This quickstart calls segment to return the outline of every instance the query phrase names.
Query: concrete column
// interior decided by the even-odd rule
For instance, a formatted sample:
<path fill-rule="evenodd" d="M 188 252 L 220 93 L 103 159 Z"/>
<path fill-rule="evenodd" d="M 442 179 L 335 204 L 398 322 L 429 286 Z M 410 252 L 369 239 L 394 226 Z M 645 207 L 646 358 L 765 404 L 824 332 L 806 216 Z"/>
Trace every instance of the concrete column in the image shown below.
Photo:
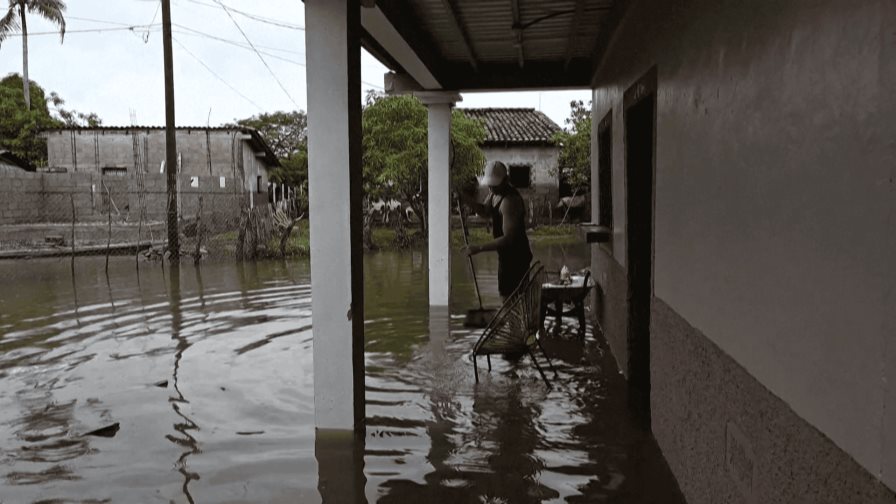
<path fill-rule="evenodd" d="M 428 108 L 428 216 L 429 282 L 429 301 L 431 306 L 448 306 L 450 294 L 450 228 L 451 206 L 450 145 L 451 109 L 456 102 L 462 101 L 460 95 L 455 92 L 421 92 L 415 93 Z"/>
<path fill-rule="evenodd" d="M 315 424 L 318 429 L 335 430 L 362 430 L 364 416 L 363 304 L 361 177 L 360 7 L 358 0 L 305 0 L 309 150 L 309 186 L 315 410 Z"/>

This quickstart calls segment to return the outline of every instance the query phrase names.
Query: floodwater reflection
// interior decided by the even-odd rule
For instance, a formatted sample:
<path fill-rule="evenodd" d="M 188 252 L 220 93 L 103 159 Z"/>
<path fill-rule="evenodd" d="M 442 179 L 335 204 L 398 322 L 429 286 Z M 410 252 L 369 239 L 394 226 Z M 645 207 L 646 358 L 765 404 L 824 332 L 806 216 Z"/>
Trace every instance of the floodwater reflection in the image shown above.
<path fill-rule="evenodd" d="M 453 265 L 454 303 L 450 309 L 432 310 L 427 306 L 425 254 L 419 252 L 369 254 L 365 259 L 367 432 L 348 436 L 314 431 L 309 271 L 307 262 L 212 263 L 176 268 L 143 262 L 137 275 L 132 258 L 113 258 L 106 278 L 103 259 L 78 258 L 74 278 L 67 260 L 0 263 L 0 353 L 0 502 L 62 501 L 67 502 L 452 502 L 683 502 L 651 437 L 637 428 L 626 410 L 625 386 L 601 340 L 589 332 L 585 344 L 564 330 L 546 346 L 560 374 L 548 391 L 527 359 L 515 364 L 496 357 L 477 385 L 468 354 L 479 333 L 463 327 L 463 313 L 472 306 L 472 284 L 461 257 Z M 588 248 L 536 248 L 536 255 L 551 268 L 587 266 Z M 486 306 L 498 303 L 493 258 L 477 258 Z M 122 427 L 113 439 L 85 437 L 83 433 L 118 421 Z"/>

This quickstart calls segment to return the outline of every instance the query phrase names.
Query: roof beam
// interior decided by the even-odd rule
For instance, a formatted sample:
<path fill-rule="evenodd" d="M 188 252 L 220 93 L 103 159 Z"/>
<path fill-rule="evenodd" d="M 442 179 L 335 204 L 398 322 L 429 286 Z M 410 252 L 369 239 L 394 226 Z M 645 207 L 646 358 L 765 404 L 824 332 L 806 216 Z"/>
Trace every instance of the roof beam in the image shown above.
<path fill-rule="evenodd" d="M 585 4 L 584 0 L 576 0 L 575 5 L 575 12 L 572 20 L 570 32 L 568 38 L 564 61 L 564 70 L 568 69 L 578 37 L 582 20 L 585 15 Z"/>
<path fill-rule="evenodd" d="M 523 44 L 523 27 L 521 22 L 519 4 L 519 0 L 511 0 L 512 17 L 513 21 L 512 28 L 514 32 L 515 38 L 514 44 L 517 48 L 518 62 L 519 68 L 523 68 L 525 63 Z"/>
<path fill-rule="evenodd" d="M 572 58 L 568 70 L 564 70 L 562 61 L 544 62 L 529 61 L 524 68 L 519 68 L 516 62 L 482 64 L 479 72 L 475 74 L 467 71 L 468 67 L 465 62 L 446 65 L 446 73 L 451 77 L 444 82 L 446 89 L 456 89 L 460 91 L 512 91 L 550 89 L 587 89 L 590 83 L 591 73 L 590 59 L 585 58 Z"/>
<path fill-rule="evenodd" d="M 452 23 L 452 25 L 459 36 L 463 45 L 469 61 L 475 71 L 478 71 L 478 59 L 472 46 L 468 32 L 458 13 L 457 9 L 452 0 L 442 0 L 443 6 L 448 14 L 448 18 Z"/>
<path fill-rule="evenodd" d="M 624 17 L 630 4 L 630 0 L 614 0 L 613 4 L 609 11 L 608 15 L 604 19 L 598 32 L 598 38 L 593 52 L 591 58 L 592 71 L 591 82 L 592 86 L 596 85 L 597 79 L 597 73 L 603 60 L 610 43 L 612 36 Z"/>
<path fill-rule="evenodd" d="M 445 76 L 442 66 L 442 61 L 434 43 L 427 32 L 421 28 L 419 20 L 413 15 L 413 10 L 406 0 L 377 0 L 375 8 L 361 8 L 361 23 L 363 28 L 370 36 L 371 41 L 375 41 L 392 60 L 402 68 L 426 89 L 442 89 L 441 83 Z"/>

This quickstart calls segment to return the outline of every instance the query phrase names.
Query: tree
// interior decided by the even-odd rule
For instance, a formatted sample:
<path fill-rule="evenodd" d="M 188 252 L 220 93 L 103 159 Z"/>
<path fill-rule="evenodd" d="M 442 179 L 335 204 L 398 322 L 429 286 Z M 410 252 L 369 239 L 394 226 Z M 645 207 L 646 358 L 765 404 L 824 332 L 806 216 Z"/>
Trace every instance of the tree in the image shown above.
<path fill-rule="evenodd" d="M 14 32 L 21 30 L 23 46 L 23 90 L 24 100 L 26 111 L 31 109 L 31 98 L 28 64 L 28 37 L 26 12 L 36 13 L 56 25 L 59 29 L 61 43 L 64 39 L 66 24 L 63 14 L 67 8 L 63 0 L 9 0 L 9 6 L 6 14 L 0 20 L 0 44 Z"/>
<path fill-rule="evenodd" d="M 587 192 L 590 187 L 591 161 L 591 132 L 592 124 L 590 104 L 586 107 L 583 101 L 577 100 L 570 103 L 571 108 L 570 117 L 565 120 L 565 129 L 555 134 L 555 139 L 560 147 L 560 153 L 558 167 L 561 175 L 576 193 Z"/>
<path fill-rule="evenodd" d="M 94 113 L 83 113 L 62 108 L 65 102 L 57 93 L 51 92 L 48 98 L 43 88 L 36 83 L 32 83 L 30 93 L 33 100 L 33 108 L 27 109 L 24 105 L 24 96 L 21 92 L 23 78 L 17 74 L 10 74 L 0 81 L 0 149 L 6 149 L 37 166 L 44 166 L 47 161 L 46 141 L 40 134 L 47 129 L 66 127 L 99 126 L 103 121 Z M 56 109 L 51 111 L 50 105 Z"/>
<path fill-rule="evenodd" d="M 53 104 L 58 119 L 62 121 L 65 127 L 97 127 L 102 125 L 102 119 L 95 113 L 83 113 L 76 110 L 71 110 L 63 108 L 65 101 L 55 92 L 51 92 L 48 102 Z"/>
<path fill-rule="evenodd" d="M 417 98 L 410 96 L 395 96 L 369 95 L 362 116 L 363 142 L 363 181 L 365 193 L 371 198 L 394 198 L 409 205 L 420 218 L 420 229 L 425 234 L 426 228 L 427 200 L 428 146 L 427 131 L 428 117 L 426 108 Z M 453 188 L 468 186 L 483 172 L 485 157 L 479 146 L 485 138 L 485 129 L 481 123 L 464 115 L 462 111 L 456 109 L 452 111 L 451 136 L 451 179 Z"/>
<path fill-rule="evenodd" d="M 24 96 L 21 91 L 22 79 L 18 74 L 11 74 L 0 81 L 0 149 L 6 149 L 37 166 L 44 166 L 47 160 L 46 141 L 40 134 L 43 130 L 63 126 L 62 122 L 52 116 L 48 108 L 44 90 L 35 83 L 30 90 L 31 95 L 34 99 L 35 106 L 30 110 L 25 107 Z"/>

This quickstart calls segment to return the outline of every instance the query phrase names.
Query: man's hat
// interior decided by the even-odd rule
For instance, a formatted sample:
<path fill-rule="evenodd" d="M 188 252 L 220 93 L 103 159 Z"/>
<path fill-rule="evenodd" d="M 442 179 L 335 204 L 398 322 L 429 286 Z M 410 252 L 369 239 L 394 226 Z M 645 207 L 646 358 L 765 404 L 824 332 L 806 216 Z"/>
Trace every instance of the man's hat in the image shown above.
<path fill-rule="evenodd" d="M 496 161 L 486 166 L 485 173 L 485 183 L 489 186 L 498 186 L 503 183 L 507 176 L 507 167 L 500 161 Z"/>

